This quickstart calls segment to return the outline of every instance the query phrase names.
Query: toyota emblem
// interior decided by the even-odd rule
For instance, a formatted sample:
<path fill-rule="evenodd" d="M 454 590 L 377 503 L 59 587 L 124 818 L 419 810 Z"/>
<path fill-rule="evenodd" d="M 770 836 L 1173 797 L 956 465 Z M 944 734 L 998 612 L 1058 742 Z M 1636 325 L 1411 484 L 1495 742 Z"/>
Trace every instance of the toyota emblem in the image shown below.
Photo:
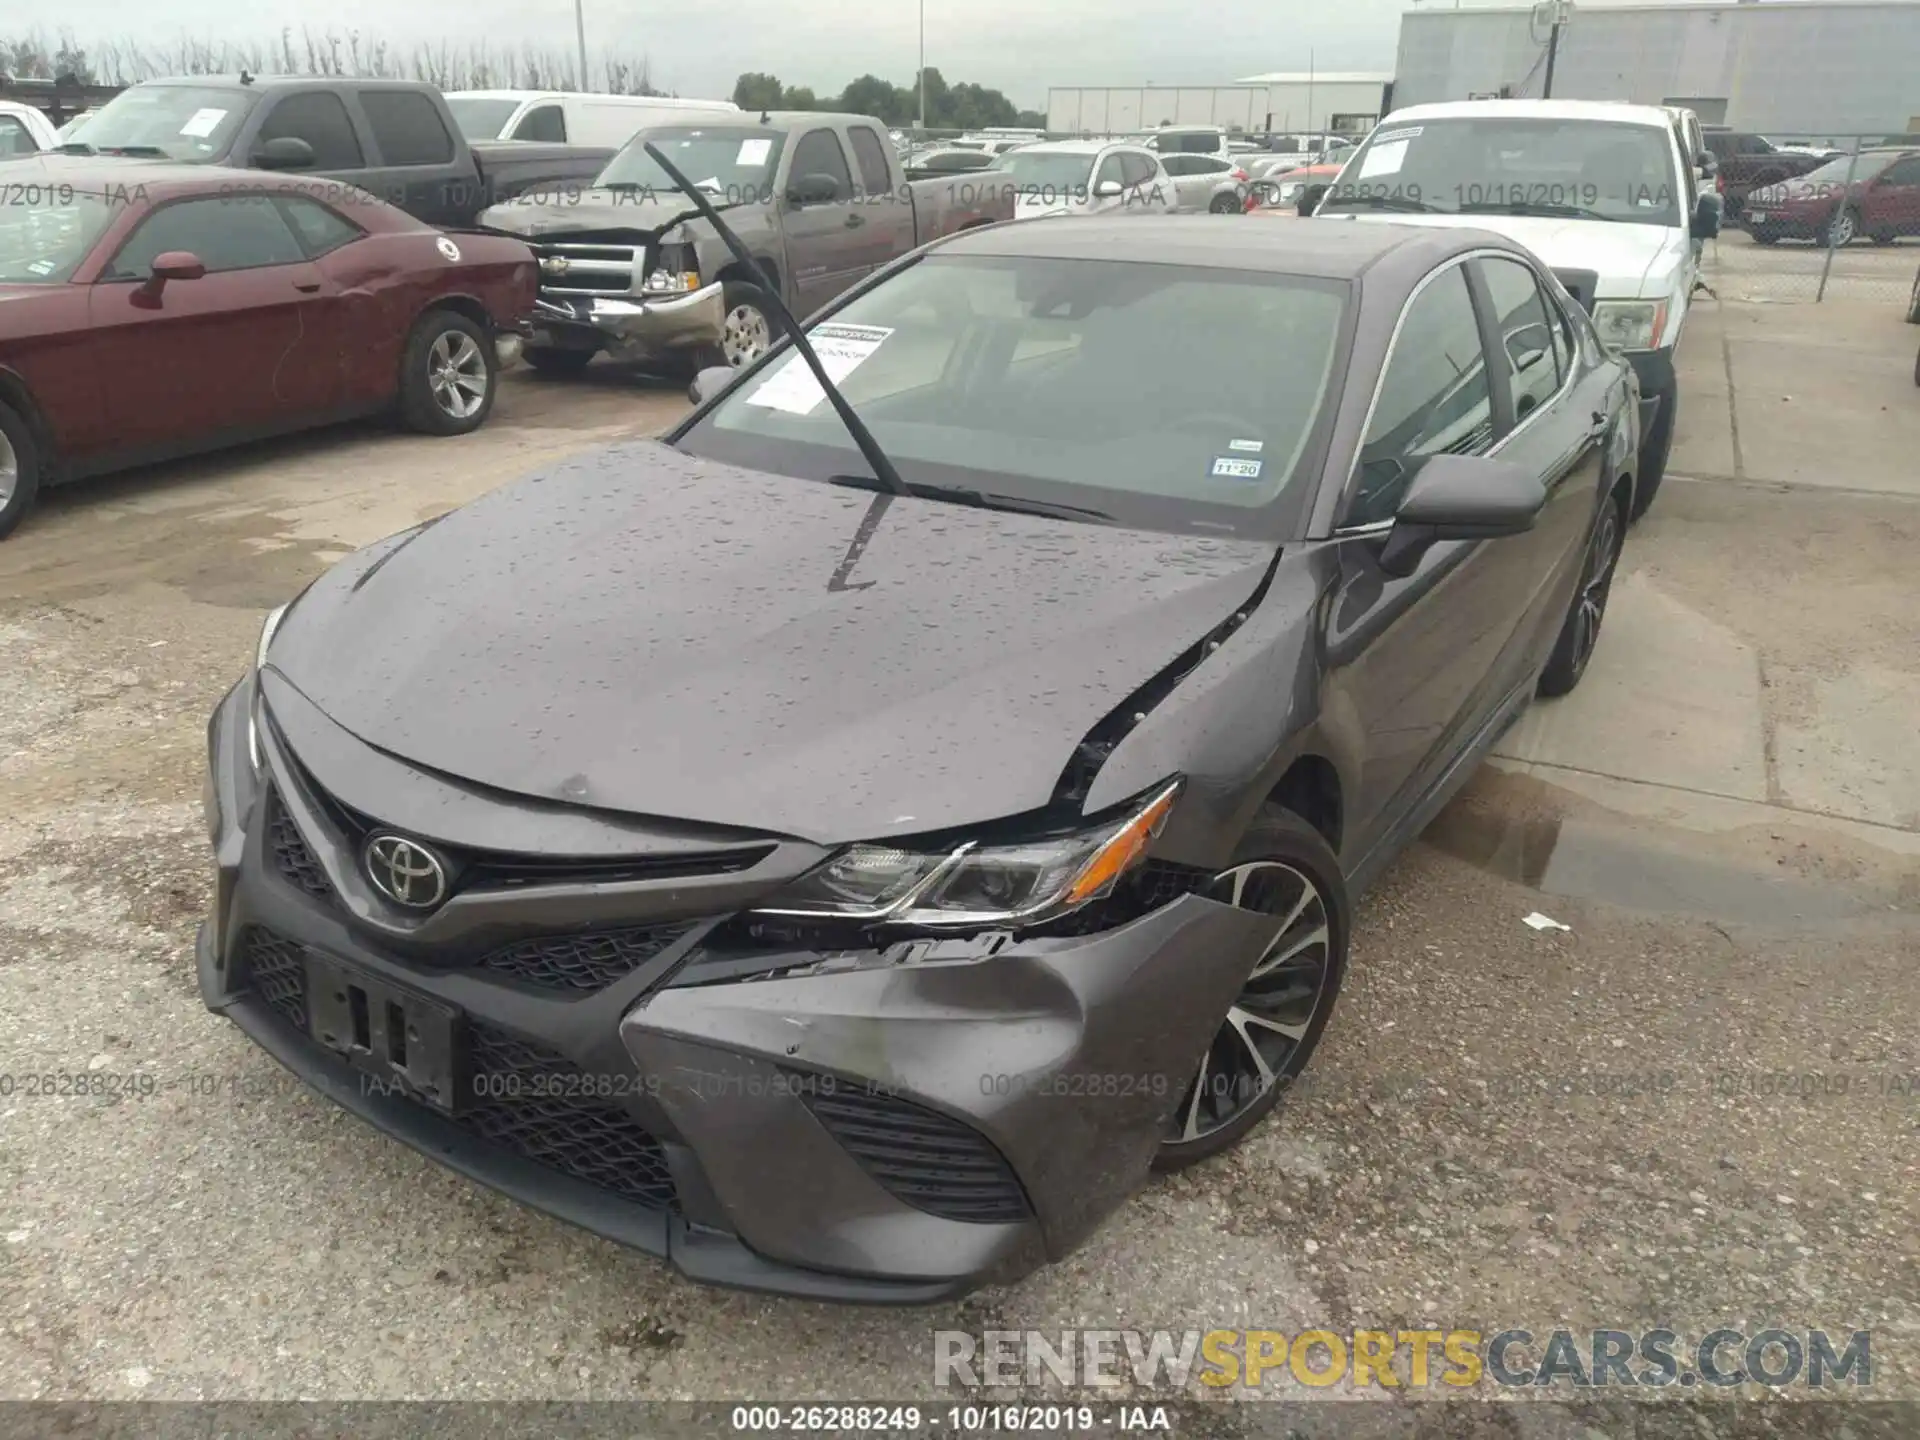
<path fill-rule="evenodd" d="M 440 857 L 421 843 L 393 834 L 376 834 L 366 842 L 363 861 L 369 880 L 382 895 L 396 904 L 409 909 L 424 910 L 434 908 L 446 898 L 449 883 L 447 867 Z"/>

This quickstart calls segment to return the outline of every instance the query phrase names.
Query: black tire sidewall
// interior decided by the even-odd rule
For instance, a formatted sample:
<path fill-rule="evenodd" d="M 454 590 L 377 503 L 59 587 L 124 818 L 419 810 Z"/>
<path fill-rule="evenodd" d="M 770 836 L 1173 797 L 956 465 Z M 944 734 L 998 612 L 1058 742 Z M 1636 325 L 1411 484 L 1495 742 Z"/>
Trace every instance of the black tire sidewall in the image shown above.
<path fill-rule="evenodd" d="M 42 464 L 38 445 L 31 427 L 22 414 L 0 401 L 0 428 L 13 450 L 18 470 L 13 494 L 4 506 L 0 506 L 0 539 L 4 539 L 23 521 L 36 502 L 40 483 Z"/>
<path fill-rule="evenodd" d="M 1290 1083 L 1310 1062 L 1337 1005 L 1347 966 L 1352 920 L 1351 902 L 1339 860 L 1323 836 L 1302 815 L 1271 804 L 1260 813 L 1236 846 L 1228 868 L 1260 860 L 1278 860 L 1308 873 L 1324 898 L 1329 930 L 1328 967 L 1322 1001 L 1304 1037 L 1280 1071 L 1282 1080 L 1229 1124 L 1195 1141 L 1179 1144 L 1163 1142 L 1156 1151 L 1152 1169 L 1163 1172 L 1182 1169 L 1233 1148 L 1279 1105 Z M 1197 1053 L 1177 1081 L 1178 1101 L 1200 1058 Z M 1218 1027 L 1205 1038 L 1211 1046 Z"/>
<path fill-rule="evenodd" d="M 402 414 L 410 428 L 422 433 L 449 436 L 471 433 L 487 421 L 497 399 L 499 384 L 498 362 L 490 335 L 467 316 L 448 310 L 429 311 L 416 322 L 405 352 L 401 385 Z M 427 356 L 438 337 L 451 332 L 464 333 L 477 344 L 486 370 L 488 387 L 484 401 L 474 415 L 461 419 L 448 415 L 432 397 Z"/>
<path fill-rule="evenodd" d="M 1554 698 L 1570 693 L 1578 684 L 1591 657 L 1576 671 L 1573 650 L 1575 639 L 1575 618 L 1587 580 L 1587 558 L 1598 532 L 1598 525 L 1590 536 L 1574 591 L 1568 602 L 1563 624 L 1537 686 L 1537 693 L 1543 697 Z M 1609 567 L 1616 571 L 1623 548 L 1627 517 L 1615 514 L 1619 528 L 1615 543 L 1615 552 Z M 1605 504 L 1617 510 L 1619 503 L 1610 492 Z M 1604 629 L 1604 611 L 1600 620 Z"/>
<path fill-rule="evenodd" d="M 1231 197 L 1221 196 L 1213 199 L 1209 205 L 1210 212 L 1217 214 L 1230 214 L 1235 213 L 1241 209 L 1240 204 L 1231 202 Z"/>

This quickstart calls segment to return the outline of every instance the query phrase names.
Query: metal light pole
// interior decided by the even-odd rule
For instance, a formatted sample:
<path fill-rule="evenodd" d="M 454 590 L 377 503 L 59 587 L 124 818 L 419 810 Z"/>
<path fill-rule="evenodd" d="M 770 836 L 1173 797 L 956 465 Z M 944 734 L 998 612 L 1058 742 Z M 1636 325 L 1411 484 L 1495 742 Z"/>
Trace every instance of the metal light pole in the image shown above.
<path fill-rule="evenodd" d="M 575 0 L 577 36 L 580 68 L 580 86 L 583 91 L 589 90 L 587 51 L 585 41 L 583 8 L 584 0 Z"/>
<path fill-rule="evenodd" d="M 925 139 L 926 123 L 925 65 L 925 0 L 919 0 L 919 64 L 916 87 L 918 94 L 918 127 L 921 133 L 921 138 Z"/>
<path fill-rule="evenodd" d="M 1559 37 L 1562 26 L 1566 23 L 1568 7 L 1564 0 L 1551 0 L 1552 21 L 1546 59 L 1542 98 L 1551 98 Z"/>

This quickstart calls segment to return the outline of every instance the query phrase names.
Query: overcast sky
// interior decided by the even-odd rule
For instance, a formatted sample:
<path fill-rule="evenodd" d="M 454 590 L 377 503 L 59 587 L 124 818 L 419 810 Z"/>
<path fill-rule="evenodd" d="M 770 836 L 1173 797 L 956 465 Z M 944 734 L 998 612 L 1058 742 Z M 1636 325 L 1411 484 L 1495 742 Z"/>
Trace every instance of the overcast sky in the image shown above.
<path fill-rule="evenodd" d="M 1049 85 L 1218 84 L 1249 73 L 1307 69 L 1310 49 L 1317 70 L 1391 70 L 1402 0 L 1345 0 L 1337 6 L 1298 1 L 1218 0 L 1202 5 L 1130 0 L 927 0 L 927 62 L 950 80 L 971 80 L 1001 89 L 1023 107 L 1042 108 Z M 650 55 L 656 85 L 686 94 L 724 98 L 741 71 L 764 70 L 827 95 L 869 70 L 899 84 L 910 84 L 917 61 L 918 0 L 698 0 L 690 5 L 648 0 L 584 0 L 589 54 L 605 47 L 627 56 Z M 59 0 L 58 6 L 18 6 L 45 25 L 54 19 L 83 43 L 112 38 L 166 43 L 182 37 L 276 39 L 282 25 L 378 36 L 400 46 L 445 36 L 574 47 L 573 0 L 474 0 L 428 5 L 380 0 L 248 0 L 164 0 L 140 7 L 123 0 Z"/>

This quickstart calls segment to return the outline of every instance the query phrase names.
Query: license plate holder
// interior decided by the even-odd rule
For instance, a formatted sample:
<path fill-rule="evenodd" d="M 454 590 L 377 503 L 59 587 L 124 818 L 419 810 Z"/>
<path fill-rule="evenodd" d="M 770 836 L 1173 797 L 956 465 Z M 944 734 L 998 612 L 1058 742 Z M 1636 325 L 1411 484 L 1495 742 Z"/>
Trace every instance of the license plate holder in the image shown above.
<path fill-rule="evenodd" d="M 457 1110 L 465 1067 L 463 1015 L 455 1008 L 309 949 L 305 956 L 310 1032 L 313 1039 L 338 1054 L 369 1079 L 369 1088 L 405 1094 L 448 1114 Z"/>
<path fill-rule="evenodd" d="M 1767 214 L 1763 212 L 1750 212 L 1749 219 L 1754 223 L 1765 223 L 1767 219 Z"/>

